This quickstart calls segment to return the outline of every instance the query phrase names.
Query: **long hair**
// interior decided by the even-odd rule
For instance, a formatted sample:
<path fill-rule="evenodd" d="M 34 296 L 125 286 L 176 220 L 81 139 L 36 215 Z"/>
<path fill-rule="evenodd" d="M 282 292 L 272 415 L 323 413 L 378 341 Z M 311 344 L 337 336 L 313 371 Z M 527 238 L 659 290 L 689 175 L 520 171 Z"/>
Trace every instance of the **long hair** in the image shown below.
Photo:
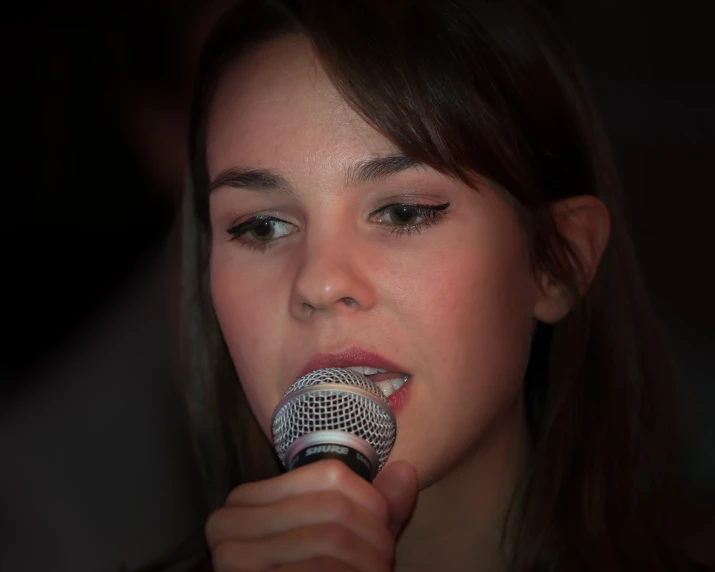
<path fill-rule="evenodd" d="M 510 514 L 518 526 L 511 561 L 513 571 L 676 569 L 677 551 L 666 541 L 677 441 L 674 388 L 670 365 L 636 265 L 621 206 L 621 191 L 605 134 L 576 61 L 540 4 L 524 0 L 352 0 L 348 2 L 323 2 L 316 0 L 244 0 L 222 18 L 206 45 L 199 69 L 190 133 L 191 181 L 182 212 L 187 372 L 186 390 L 205 474 L 216 507 L 237 484 L 278 474 L 279 466 L 248 405 L 213 314 L 208 287 L 210 232 L 206 137 L 207 118 L 216 88 L 228 65 L 258 46 L 289 33 L 306 35 L 339 94 L 367 121 L 409 157 L 471 184 L 471 173 L 482 175 L 507 190 L 529 236 L 534 270 L 543 270 L 570 289 L 575 299 L 573 310 L 559 324 L 537 326 L 524 387 L 534 455 L 519 492 L 520 503 Z M 584 295 L 578 294 L 579 268 L 549 209 L 555 201 L 578 195 L 593 195 L 605 203 L 611 216 L 611 238 L 593 283 Z"/>

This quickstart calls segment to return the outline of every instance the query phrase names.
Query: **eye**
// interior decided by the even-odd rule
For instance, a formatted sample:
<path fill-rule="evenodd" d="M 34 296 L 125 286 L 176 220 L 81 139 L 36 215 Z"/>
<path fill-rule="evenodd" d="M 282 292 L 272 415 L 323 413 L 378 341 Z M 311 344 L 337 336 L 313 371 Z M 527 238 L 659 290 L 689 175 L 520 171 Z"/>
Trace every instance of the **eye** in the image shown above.
<path fill-rule="evenodd" d="M 250 247 L 261 249 L 267 248 L 270 244 L 279 239 L 292 234 L 297 231 L 295 225 L 274 217 L 262 215 L 253 218 L 228 229 L 227 232 L 231 236 L 231 240 L 236 240 Z"/>
<path fill-rule="evenodd" d="M 415 230 L 419 232 L 422 228 L 434 225 L 440 222 L 450 204 L 448 203 L 437 205 L 429 205 L 405 203 L 396 203 L 385 206 L 372 214 L 376 217 L 376 222 L 390 226 L 393 233 L 400 234 L 405 232 L 409 233 Z"/>

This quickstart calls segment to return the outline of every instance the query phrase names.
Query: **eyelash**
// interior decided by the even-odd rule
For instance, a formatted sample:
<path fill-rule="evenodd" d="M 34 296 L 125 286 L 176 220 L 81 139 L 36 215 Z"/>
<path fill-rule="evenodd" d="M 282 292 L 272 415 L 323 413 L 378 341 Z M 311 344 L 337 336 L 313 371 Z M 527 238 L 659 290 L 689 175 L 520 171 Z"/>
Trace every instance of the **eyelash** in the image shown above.
<path fill-rule="evenodd" d="M 371 217 L 379 213 L 384 213 L 392 209 L 403 207 L 414 209 L 419 217 L 423 219 L 420 223 L 408 226 L 394 226 L 390 233 L 399 236 L 405 234 L 409 236 L 414 232 L 420 233 L 424 229 L 439 224 L 446 215 L 446 211 L 451 203 L 446 203 L 439 205 L 428 205 L 409 203 L 395 203 L 384 206 L 370 214 Z"/>
<path fill-rule="evenodd" d="M 403 207 L 413 209 L 416 216 L 424 220 L 416 224 L 407 226 L 394 225 L 390 232 L 396 236 L 409 235 L 415 232 L 419 234 L 422 230 L 439 224 L 447 214 L 450 202 L 438 205 L 429 205 L 409 203 L 394 203 L 384 206 L 369 214 L 370 217 L 388 212 L 392 209 Z M 231 241 L 237 241 L 243 246 L 263 252 L 274 246 L 279 239 L 274 239 L 265 241 L 251 240 L 241 240 L 242 236 L 251 231 L 257 223 L 263 222 L 289 224 L 285 221 L 269 215 L 259 215 L 232 227 L 227 230 Z"/>

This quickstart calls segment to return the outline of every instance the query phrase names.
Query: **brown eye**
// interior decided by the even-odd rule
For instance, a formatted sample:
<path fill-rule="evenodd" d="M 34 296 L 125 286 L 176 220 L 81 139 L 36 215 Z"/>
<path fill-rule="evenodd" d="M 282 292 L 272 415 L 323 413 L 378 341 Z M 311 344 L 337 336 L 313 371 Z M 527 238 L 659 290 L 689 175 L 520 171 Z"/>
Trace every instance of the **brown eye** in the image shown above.
<path fill-rule="evenodd" d="M 297 231 L 297 227 L 291 223 L 269 216 L 260 216 L 244 222 L 228 229 L 227 232 L 231 236 L 231 240 L 238 240 L 245 243 L 269 243 L 284 237 Z"/>
<path fill-rule="evenodd" d="M 271 240 L 275 234 L 275 229 L 271 221 L 267 220 L 256 220 L 248 231 L 252 238 L 261 241 Z"/>
<path fill-rule="evenodd" d="M 420 214 L 414 206 L 410 205 L 397 205 L 389 209 L 390 216 L 392 223 L 401 226 L 412 226 L 416 224 L 420 218 Z"/>
<path fill-rule="evenodd" d="M 409 234 L 414 231 L 419 232 L 424 228 L 438 224 L 446 214 L 445 212 L 449 207 L 451 203 L 446 203 L 438 205 L 410 204 L 411 203 L 396 203 L 387 205 L 372 213 L 371 216 L 377 216 L 376 222 L 386 226 L 394 234 Z"/>

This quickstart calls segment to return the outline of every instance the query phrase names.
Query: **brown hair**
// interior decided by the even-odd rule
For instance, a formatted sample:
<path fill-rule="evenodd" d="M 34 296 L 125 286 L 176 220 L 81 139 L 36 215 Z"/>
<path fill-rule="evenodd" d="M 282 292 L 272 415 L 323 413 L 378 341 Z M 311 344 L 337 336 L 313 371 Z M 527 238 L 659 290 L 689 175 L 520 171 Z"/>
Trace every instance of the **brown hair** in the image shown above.
<path fill-rule="evenodd" d="M 237 484 L 274 475 L 280 470 L 272 450 L 253 418 L 213 315 L 207 284 L 207 263 L 210 244 L 206 158 L 206 122 L 215 89 L 227 66 L 256 46 L 286 34 L 299 33 L 309 38 L 335 87 L 356 111 L 409 157 L 468 182 L 475 172 L 497 183 L 510 193 L 531 239 L 533 264 L 570 287 L 577 300 L 570 315 L 554 326 L 538 325 L 525 382 L 527 411 L 536 453 L 521 490 L 522 503 L 512 511 L 518 531 L 512 552 L 512 570 L 677 570 L 676 551 L 665 540 L 670 507 L 676 439 L 675 399 L 670 366 L 636 266 L 621 207 L 620 188 L 607 141 L 578 65 L 543 9 L 535 2 L 515 0 L 352 0 L 346 3 L 302 0 L 245 0 L 223 17 L 210 38 L 201 61 L 191 128 L 192 183 L 183 214 L 188 368 L 191 374 L 187 388 L 207 479 L 217 507 Z M 612 236 L 596 277 L 586 295 L 577 295 L 578 269 L 566 241 L 559 234 L 549 208 L 554 201 L 585 193 L 603 200 L 612 218 Z"/>

